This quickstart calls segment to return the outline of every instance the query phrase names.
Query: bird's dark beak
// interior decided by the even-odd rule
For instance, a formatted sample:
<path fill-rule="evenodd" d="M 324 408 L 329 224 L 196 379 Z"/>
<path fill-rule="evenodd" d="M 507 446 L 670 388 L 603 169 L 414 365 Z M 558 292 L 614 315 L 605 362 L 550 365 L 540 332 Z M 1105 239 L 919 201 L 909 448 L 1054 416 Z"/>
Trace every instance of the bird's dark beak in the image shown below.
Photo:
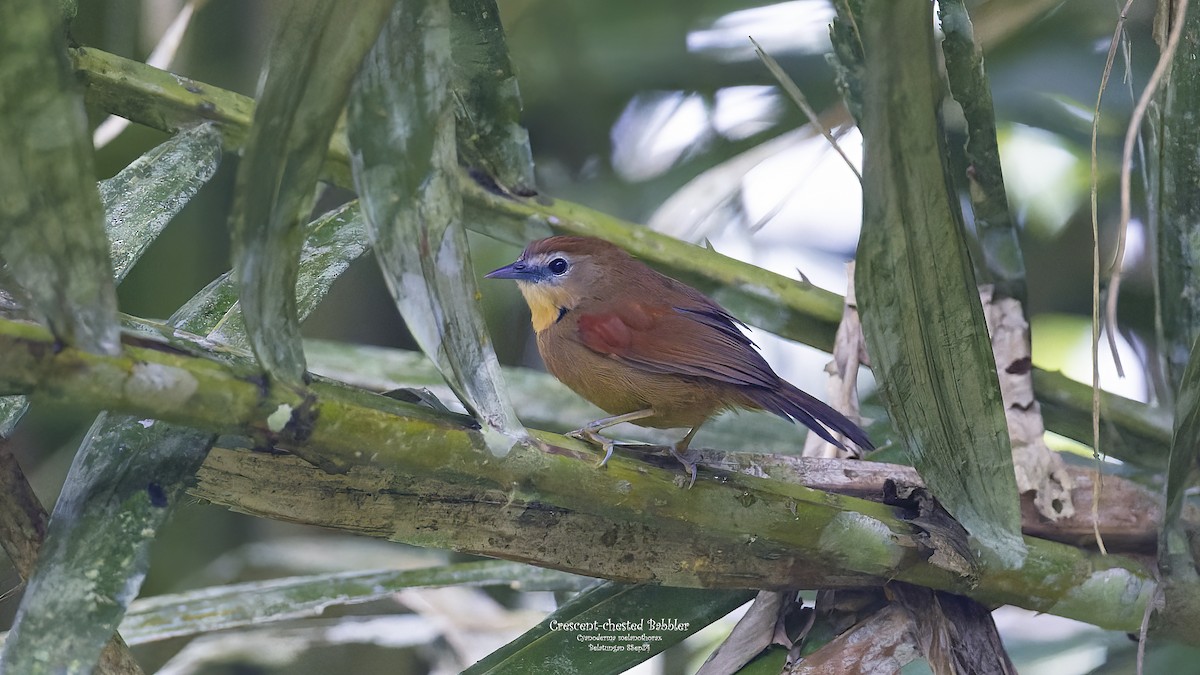
<path fill-rule="evenodd" d="M 511 264 L 495 270 L 485 275 L 485 278 L 498 279 L 531 280 L 536 276 L 536 270 L 521 259 Z"/>

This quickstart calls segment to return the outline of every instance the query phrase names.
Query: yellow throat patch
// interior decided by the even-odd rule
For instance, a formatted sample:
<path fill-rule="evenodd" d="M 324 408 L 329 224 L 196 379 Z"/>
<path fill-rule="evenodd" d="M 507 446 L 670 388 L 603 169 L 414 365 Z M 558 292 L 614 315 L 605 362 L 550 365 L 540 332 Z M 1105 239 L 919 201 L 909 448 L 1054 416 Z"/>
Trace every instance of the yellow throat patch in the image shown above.
<path fill-rule="evenodd" d="M 560 308 L 564 307 L 569 309 L 575 305 L 575 298 L 563 288 L 530 283 L 518 282 L 518 286 L 530 309 L 533 328 L 539 333 L 559 320 Z"/>

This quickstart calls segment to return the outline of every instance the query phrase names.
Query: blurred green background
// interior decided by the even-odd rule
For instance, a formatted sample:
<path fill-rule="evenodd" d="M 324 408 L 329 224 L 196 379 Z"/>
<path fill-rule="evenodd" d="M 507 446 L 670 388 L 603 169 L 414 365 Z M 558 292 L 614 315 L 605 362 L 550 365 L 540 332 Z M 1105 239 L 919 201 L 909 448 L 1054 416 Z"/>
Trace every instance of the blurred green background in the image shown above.
<path fill-rule="evenodd" d="M 805 117 L 782 93 L 745 38 L 753 35 L 783 66 L 825 120 L 845 120 L 826 56 L 831 5 L 824 0 L 760 4 L 720 0 L 501 0 L 500 9 L 519 80 L 541 191 L 695 240 L 705 239 L 722 252 L 844 293 L 844 262 L 853 256 L 860 205 L 856 180 L 822 139 L 801 138 Z M 1022 227 L 1037 363 L 1081 378 L 1090 377 L 1091 229 L 1088 205 L 1091 114 L 1119 7 L 1110 0 L 994 0 L 970 4 L 993 88 L 1010 201 Z M 245 517 L 192 503 L 182 508 L 161 535 L 143 595 L 234 580 L 329 569 L 380 567 L 421 554 L 401 547 Z M 229 266 L 228 224 L 236 160 L 227 157 L 216 177 L 169 227 L 120 287 L 121 311 L 142 317 L 163 318 Z M 169 70 L 252 97 L 278 4 L 252 0 L 201 1 Z M 1120 56 L 1105 101 L 1099 141 L 1099 218 L 1104 259 L 1111 259 L 1117 216 L 1116 168 L 1128 113 L 1158 55 L 1150 34 L 1152 5 L 1136 3 L 1128 22 L 1130 70 Z M 1022 672 L 1083 673 L 1112 657 L 1111 672 L 1126 672 L 1129 641 L 1063 620 L 1020 614 L 998 618 Z M 1120 310 L 1128 378 L 1119 381 L 1105 365 L 1105 385 L 1133 398 L 1156 401 L 1155 377 L 1137 364 L 1154 361 L 1151 238 L 1142 226 L 1142 185 L 1135 172 L 1134 209 Z M 404 348 L 412 346 L 371 258 L 356 263 L 304 327 L 308 336 Z M 184 4 L 175 0 L 102 0 L 81 4 L 70 33 L 75 42 L 143 61 Z M 18 436 L 17 454 L 45 504 L 51 504 L 90 416 L 78 411 L 35 409 Z M 317 652 L 304 670 L 243 666 L 202 672 L 427 672 L 440 658 L 427 649 L 408 652 L 408 662 L 381 648 L 337 647 Z M 486 312 L 503 363 L 537 366 L 524 307 L 511 285 L 482 282 Z M 821 391 L 822 354 L 760 334 L 755 336 L 782 375 L 813 391 Z M 165 136 L 134 125 L 97 151 L 99 178 L 109 177 Z M 518 250 L 472 234 L 475 262 L 482 271 L 510 262 Z M 7 626 L 20 598 L 16 573 L 0 560 L 0 627 Z M 182 645 L 169 643 L 137 651 L 147 665 L 159 664 Z M 954 109 L 943 111 L 952 140 L 963 140 Z M 840 137 L 854 158 L 859 143 L 851 130 Z M 672 673 L 687 658 L 676 654 L 665 666 Z M 1152 650 L 1151 658 L 1176 657 Z"/>

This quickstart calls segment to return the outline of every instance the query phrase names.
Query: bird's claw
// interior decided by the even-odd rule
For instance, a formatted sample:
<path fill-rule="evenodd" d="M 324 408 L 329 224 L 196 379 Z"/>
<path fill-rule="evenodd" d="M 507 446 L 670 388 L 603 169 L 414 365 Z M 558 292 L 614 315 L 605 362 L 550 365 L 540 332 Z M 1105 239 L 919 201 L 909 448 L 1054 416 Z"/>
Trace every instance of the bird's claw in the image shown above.
<path fill-rule="evenodd" d="M 564 434 L 565 436 L 579 440 L 599 446 L 604 452 L 603 458 L 596 464 L 597 468 L 604 467 L 612 456 L 617 445 L 645 445 L 638 443 L 623 443 L 609 439 L 601 435 L 593 428 L 586 426 Z M 691 488 L 695 484 L 698 473 L 697 464 L 686 459 L 683 453 L 687 448 L 679 448 L 672 445 L 671 450 L 672 454 L 686 470 L 688 477 L 687 488 Z"/>
<path fill-rule="evenodd" d="M 597 463 L 596 467 L 599 468 L 604 467 L 611 457 L 615 448 L 616 443 L 610 440 L 601 444 L 602 449 L 605 451 L 604 457 Z"/>
<path fill-rule="evenodd" d="M 689 461 L 679 449 L 673 446 L 671 449 L 672 455 L 683 465 L 689 476 L 689 480 L 686 487 L 688 490 L 695 484 L 698 472 L 697 463 Z"/>
<path fill-rule="evenodd" d="M 563 434 L 567 437 L 579 440 L 595 445 L 600 446 L 605 452 L 604 457 L 596 464 L 597 468 L 604 467 L 611 457 L 617 443 L 610 439 L 603 437 L 595 430 L 586 426 L 585 427 Z"/>
<path fill-rule="evenodd" d="M 602 437 L 592 428 L 587 426 L 565 433 L 564 436 L 596 444 L 603 444 Z"/>

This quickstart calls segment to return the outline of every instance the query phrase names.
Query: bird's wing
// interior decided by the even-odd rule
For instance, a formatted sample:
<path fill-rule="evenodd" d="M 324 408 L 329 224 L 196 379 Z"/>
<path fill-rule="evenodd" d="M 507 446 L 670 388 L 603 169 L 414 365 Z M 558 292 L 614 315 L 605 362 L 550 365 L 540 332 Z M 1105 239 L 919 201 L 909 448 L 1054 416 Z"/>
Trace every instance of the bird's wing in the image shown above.
<path fill-rule="evenodd" d="M 692 301 L 680 306 L 649 302 L 626 302 L 581 314 L 577 320 L 578 339 L 590 349 L 650 372 L 703 377 L 739 385 L 766 387 L 776 386 L 779 379 L 746 336 L 739 330 L 736 320 L 721 308 L 697 293 L 702 302 Z"/>

